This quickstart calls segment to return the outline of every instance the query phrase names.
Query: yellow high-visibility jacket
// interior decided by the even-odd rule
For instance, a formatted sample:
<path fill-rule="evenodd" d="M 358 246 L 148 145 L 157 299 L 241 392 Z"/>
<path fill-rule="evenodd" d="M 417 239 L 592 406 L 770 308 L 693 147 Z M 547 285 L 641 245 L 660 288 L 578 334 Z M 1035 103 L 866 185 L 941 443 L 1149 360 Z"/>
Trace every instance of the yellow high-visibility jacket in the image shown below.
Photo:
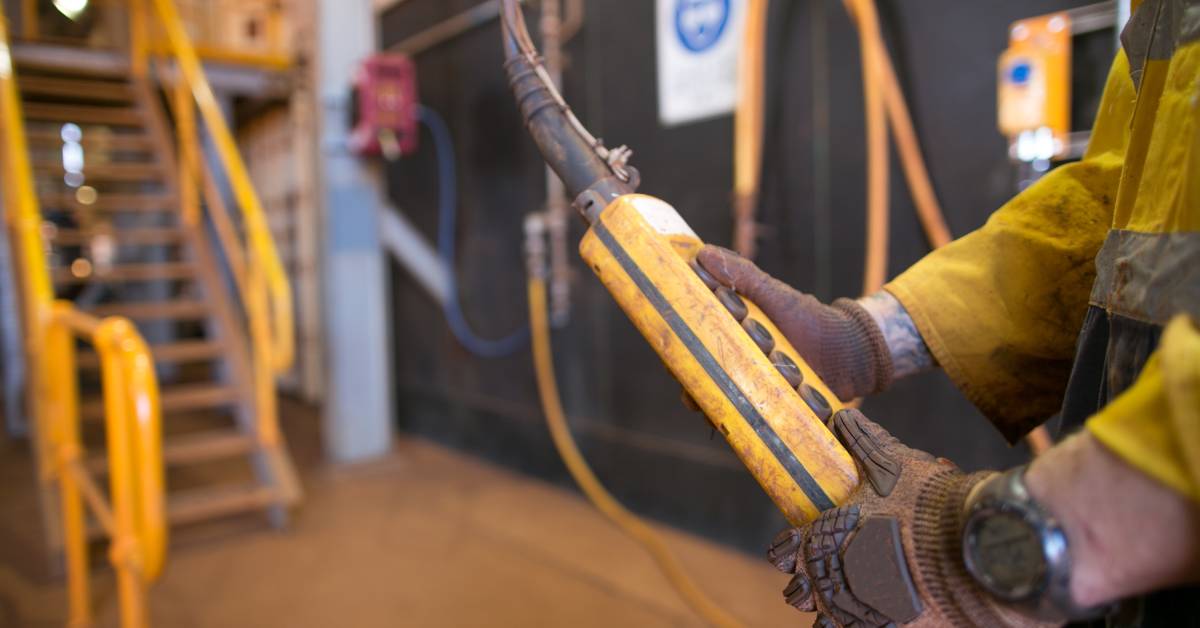
<path fill-rule="evenodd" d="M 1200 502 L 1200 268 L 1200 0 L 1148 0 L 1137 9 L 1123 37 L 1124 47 L 1111 70 L 1089 147 L 1083 161 L 1057 168 L 996 212 L 982 228 L 933 253 L 885 287 L 908 309 L 936 359 L 959 388 L 1013 441 L 1060 410 L 1089 406 L 1085 428 L 1118 456 L 1174 490 Z"/>

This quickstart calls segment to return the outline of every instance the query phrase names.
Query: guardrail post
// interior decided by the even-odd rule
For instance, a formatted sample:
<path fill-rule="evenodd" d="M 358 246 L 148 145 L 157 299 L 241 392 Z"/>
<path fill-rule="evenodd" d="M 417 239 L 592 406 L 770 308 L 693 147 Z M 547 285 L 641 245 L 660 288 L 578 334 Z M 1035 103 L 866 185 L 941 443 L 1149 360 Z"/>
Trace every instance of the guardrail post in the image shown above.
<path fill-rule="evenodd" d="M 134 76 L 138 78 L 144 78 L 148 73 L 149 50 L 149 39 L 147 13 L 147 8 L 144 0 L 129 0 L 130 38 L 131 69 Z"/>
<path fill-rule="evenodd" d="M 181 211 L 184 222 L 190 226 L 200 225 L 200 212 L 197 182 L 198 148 L 197 143 L 198 139 L 195 121 L 195 114 L 192 96 L 182 72 L 177 72 L 172 90 L 172 99 L 175 121 L 179 161 L 179 188 Z"/>
<path fill-rule="evenodd" d="M 27 40 L 32 41 L 38 39 L 40 28 L 40 22 L 38 12 L 37 0 L 22 0 L 21 10 L 22 30 L 22 37 Z"/>
<path fill-rule="evenodd" d="M 127 376 L 119 346 L 128 331 L 128 322 L 110 319 L 102 322 L 95 335 L 95 346 L 101 360 L 106 422 L 106 442 L 108 450 L 111 501 L 114 519 L 114 529 L 111 542 L 110 559 L 117 574 L 118 595 L 123 627 L 138 628 L 146 626 L 148 621 L 137 515 L 138 509 L 134 443 L 132 441 Z"/>
<path fill-rule="evenodd" d="M 54 304 L 51 316 L 45 327 L 44 362 L 46 369 L 46 384 L 49 397 L 47 412 L 49 437 L 60 497 L 68 597 L 68 625 L 74 628 L 82 628 L 91 624 L 89 565 L 84 504 L 78 482 L 70 467 L 79 463 L 82 457 L 82 448 L 80 444 L 78 393 L 74 337 L 68 326 L 59 319 L 60 314 L 73 308 L 69 302 L 58 301 Z"/>

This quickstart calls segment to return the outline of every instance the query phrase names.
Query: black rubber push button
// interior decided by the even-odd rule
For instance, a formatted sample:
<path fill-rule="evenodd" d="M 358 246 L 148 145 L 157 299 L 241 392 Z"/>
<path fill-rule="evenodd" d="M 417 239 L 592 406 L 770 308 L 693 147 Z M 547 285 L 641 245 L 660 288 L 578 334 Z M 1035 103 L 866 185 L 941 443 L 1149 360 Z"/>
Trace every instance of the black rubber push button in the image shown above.
<path fill-rule="evenodd" d="M 715 290 L 722 286 L 707 270 L 705 270 L 696 260 L 692 260 L 689 265 L 706 286 L 711 290 Z"/>
<path fill-rule="evenodd" d="M 773 350 L 775 345 L 775 341 L 771 333 L 759 321 L 752 319 L 748 319 L 743 322 L 743 327 L 751 337 L 764 354 L 770 354 Z"/>
<path fill-rule="evenodd" d="M 796 388 L 800 386 L 804 380 L 803 373 L 793 360 L 785 354 L 779 351 L 773 351 L 769 357 L 773 364 L 791 387 Z"/>
<path fill-rule="evenodd" d="M 806 384 L 802 384 L 798 391 L 802 398 L 822 422 L 827 423 L 832 415 L 832 409 L 826 398 L 817 390 Z"/>
<path fill-rule="evenodd" d="M 727 287 L 721 286 L 715 292 L 716 296 L 735 319 L 740 322 L 746 318 L 748 314 L 748 309 L 744 301 L 733 291 Z"/>

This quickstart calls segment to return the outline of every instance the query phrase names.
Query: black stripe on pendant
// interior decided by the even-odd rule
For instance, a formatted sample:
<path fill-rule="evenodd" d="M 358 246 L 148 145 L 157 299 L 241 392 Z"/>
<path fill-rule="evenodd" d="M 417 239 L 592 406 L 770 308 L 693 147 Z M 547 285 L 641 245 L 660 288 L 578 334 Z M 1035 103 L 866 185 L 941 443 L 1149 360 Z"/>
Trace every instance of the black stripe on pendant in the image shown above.
<path fill-rule="evenodd" d="M 594 232 L 635 284 L 728 399 L 818 510 L 825 511 L 836 506 L 804 466 L 784 443 L 678 313 L 601 221 L 597 221 L 593 226 Z"/>

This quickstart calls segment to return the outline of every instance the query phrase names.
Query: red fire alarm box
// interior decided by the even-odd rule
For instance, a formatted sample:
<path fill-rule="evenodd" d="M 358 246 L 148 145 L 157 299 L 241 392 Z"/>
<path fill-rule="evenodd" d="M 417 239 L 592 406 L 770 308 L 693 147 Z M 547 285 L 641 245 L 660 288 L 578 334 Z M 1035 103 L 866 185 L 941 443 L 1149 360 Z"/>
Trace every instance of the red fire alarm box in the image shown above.
<path fill-rule="evenodd" d="M 352 107 L 353 127 L 350 138 L 350 148 L 359 155 L 392 159 L 417 151 L 419 137 L 417 85 L 415 66 L 410 58 L 399 54 L 381 53 L 371 56 L 362 62 L 355 77 Z"/>

